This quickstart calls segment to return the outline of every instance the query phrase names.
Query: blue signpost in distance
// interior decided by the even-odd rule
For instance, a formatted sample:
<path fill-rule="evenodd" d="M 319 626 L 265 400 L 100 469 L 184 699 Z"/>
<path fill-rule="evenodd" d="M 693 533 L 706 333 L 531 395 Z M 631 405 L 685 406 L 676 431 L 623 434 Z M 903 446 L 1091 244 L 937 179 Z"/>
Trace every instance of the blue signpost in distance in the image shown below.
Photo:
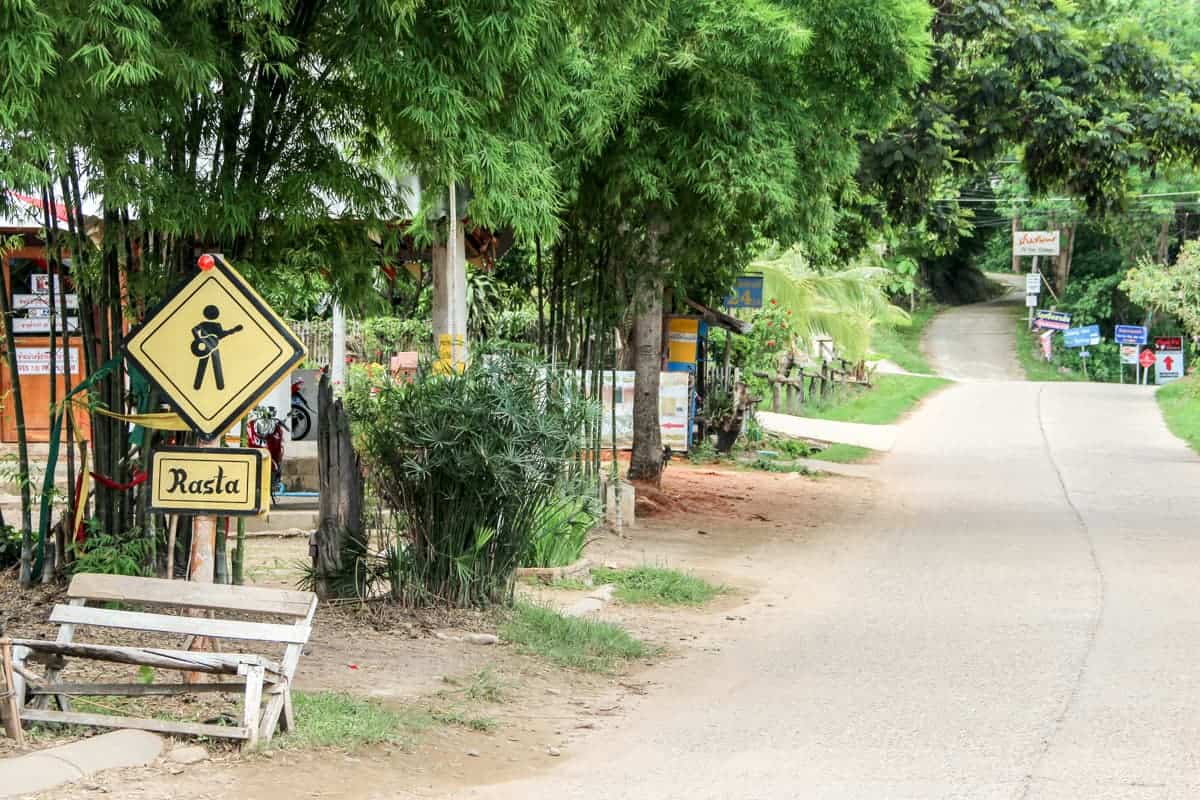
<path fill-rule="evenodd" d="M 1090 325 L 1086 326 L 1069 328 L 1063 332 L 1065 346 L 1072 348 L 1086 347 L 1092 345 L 1098 344 L 1101 340 L 1099 325 Z"/>
<path fill-rule="evenodd" d="M 735 282 L 734 289 L 724 302 L 729 309 L 744 308 L 757 309 L 763 307 L 764 293 L 764 276 L 760 274 L 746 274 L 738 277 Z"/>
<path fill-rule="evenodd" d="M 1114 333 L 1114 341 L 1119 344 L 1134 345 L 1143 345 L 1147 343 L 1148 339 L 1148 328 L 1143 326 L 1131 325 L 1116 325 Z"/>

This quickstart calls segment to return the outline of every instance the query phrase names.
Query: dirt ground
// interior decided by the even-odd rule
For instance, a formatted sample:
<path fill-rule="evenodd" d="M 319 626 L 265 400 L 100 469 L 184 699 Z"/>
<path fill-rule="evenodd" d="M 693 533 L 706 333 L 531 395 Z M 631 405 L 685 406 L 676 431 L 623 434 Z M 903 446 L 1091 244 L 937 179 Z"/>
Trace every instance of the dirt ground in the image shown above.
<path fill-rule="evenodd" d="M 773 564 L 754 555 L 767 546 L 802 547 L 814 528 L 856 514 L 872 489 L 871 481 L 695 466 L 676 462 L 665 473 L 662 490 L 641 492 L 638 527 L 622 538 L 606 533 L 590 544 L 586 555 L 592 563 L 625 566 L 647 563 L 685 569 L 729 589 L 702 609 L 652 608 L 609 604 L 599 616 L 662 648 L 662 655 L 608 676 L 561 669 L 505 645 L 481 646 L 456 640 L 458 631 L 495 631 L 497 616 L 482 612 L 412 612 L 387 606 L 351 604 L 319 609 L 311 644 L 300 664 L 296 685 L 302 691 L 337 690 L 373 698 L 393 708 L 435 713 L 448 708 L 496 721 L 495 729 L 483 733 L 458 725 L 433 725 L 413 735 L 407 745 L 340 750 L 300 751 L 283 746 L 250 756 L 213 744 L 211 762 L 184 768 L 163 762 L 147 768 L 113 772 L 35 796 L 41 800 L 111 796 L 149 800 L 220 798 L 390 798 L 443 796 L 460 788 L 525 776 L 553 767 L 637 711 L 638 699 L 671 679 L 673 665 L 697 652 L 721 648 L 725 634 L 766 598 L 756 597 Z M 247 580 L 260 585 L 292 586 L 307 549 L 305 537 L 252 537 L 248 549 Z M 56 598 L 50 588 L 19 594 L 10 575 L 0 576 L 0 619 L 13 637 L 51 636 L 45 620 Z M 503 688 L 503 702 L 463 701 L 460 681 L 489 668 Z M 520 592 L 533 600 L 566 606 L 580 598 L 579 593 L 522 584 Z M 211 695 L 225 709 L 174 708 L 192 719 L 215 713 L 237 714 L 236 696 Z M 29 747 L 36 749 L 92 732 L 76 730 L 57 736 L 40 735 Z M 16 752 L 12 743 L 0 738 L 0 757 Z M 84 631 L 89 640 L 103 641 L 96 631 Z"/>

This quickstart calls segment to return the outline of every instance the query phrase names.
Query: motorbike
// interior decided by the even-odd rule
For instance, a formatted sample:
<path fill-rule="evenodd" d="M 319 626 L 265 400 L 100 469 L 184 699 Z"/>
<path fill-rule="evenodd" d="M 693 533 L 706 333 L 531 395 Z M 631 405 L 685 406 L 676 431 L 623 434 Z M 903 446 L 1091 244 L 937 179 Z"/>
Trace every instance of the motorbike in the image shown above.
<path fill-rule="evenodd" d="M 302 440 L 306 438 L 311 428 L 313 414 L 313 410 L 302 395 L 304 383 L 303 378 L 293 378 L 291 385 L 291 405 L 289 413 L 289 429 L 294 440 Z"/>
<path fill-rule="evenodd" d="M 271 462 L 271 495 L 273 499 L 285 490 L 282 480 L 282 466 L 284 443 L 284 431 L 288 430 L 287 424 L 276 416 L 276 409 L 272 406 L 262 406 L 251 413 L 248 429 L 248 442 L 253 447 L 267 449 Z"/>

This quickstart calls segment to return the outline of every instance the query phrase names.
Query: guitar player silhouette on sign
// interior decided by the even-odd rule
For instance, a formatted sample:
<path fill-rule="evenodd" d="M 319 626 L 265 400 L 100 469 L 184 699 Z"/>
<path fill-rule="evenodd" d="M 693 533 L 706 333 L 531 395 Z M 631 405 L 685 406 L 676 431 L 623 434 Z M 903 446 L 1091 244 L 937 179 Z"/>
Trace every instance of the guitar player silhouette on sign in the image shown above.
<path fill-rule="evenodd" d="M 216 321 L 220 313 L 216 305 L 207 305 L 202 312 L 206 320 L 199 323 L 191 329 L 193 340 L 190 346 L 191 352 L 198 360 L 194 386 L 195 390 L 201 390 L 210 361 L 217 390 L 224 390 L 224 380 L 219 351 L 220 340 L 242 330 L 244 326 L 238 325 L 229 330 L 224 330 L 220 323 Z"/>

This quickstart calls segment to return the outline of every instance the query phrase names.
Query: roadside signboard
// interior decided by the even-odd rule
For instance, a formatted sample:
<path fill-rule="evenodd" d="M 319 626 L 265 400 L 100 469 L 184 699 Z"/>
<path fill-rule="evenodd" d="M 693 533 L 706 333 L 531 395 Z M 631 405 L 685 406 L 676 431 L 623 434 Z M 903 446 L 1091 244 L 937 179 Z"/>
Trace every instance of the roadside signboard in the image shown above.
<path fill-rule="evenodd" d="M 1015 231 L 1013 235 L 1013 256 L 1056 256 L 1060 254 L 1060 231 Z"/>
<path fill-rule="evenodd" d="M 1154 346 L 1156 350 L 1182 350 L 1182 337 L 1155 337 L 1154 342 Z"/>
<path fill-rule="evenodd" d="M 1027 294 L 1026 299 L 1026 306 L 1031 309 L 1037 307 L 1039 299 L 1038 295 L 1034 294 Z"/>
<path fill-rule="evenodd" d="M 728 308 L 746 308 L 755 309 L 763 307 L 764 285 L 764 277 L 760 274 L 746 274 L 738 277 L 731 293 L 726 299 L 725 304 Z"/>
<path fill-rule="evenodd" d="M 210 265 L 177 287 L 130 336 L 125 345 L 126 356 L 156 385 L 188 425 L 208 438 L 226 431 L 249 411 L 305 357 L 305 347 L 286 324 L 222 257 L 207 257 Z"/>
<path fill-rule="evenodd" d="M 1122 344 L 1120 347 L 1120 363 L 1124 365 L 1136 365 L 1139 363 L 1138 354 L 1138 346 L 1135 344 Z"/>
<path fill-rule="evenodd" d="M 1156 360 L 1154 351 L 1149 347 L 1145 347 L 1140 350 L 1138 357 L 1138 364 L 1143 368 L 1148 370 L 1150 367 L 1154 366 Z"/>
<path fill-rule="evenodd" d="M 1072 328 L 1070 328 L 1064 331 L 1064 346 L 1071 348 L 1087 347 L 1089 346 L 1099 344 L 1101 338 L 1098 324 Z"/>
<path fill-rule="evenodd" d="M 150 510 L 174 514 L 258 515 L 269 509 L 270 463 L 263 449 L 247 448 L 160 447 L 151 452 L 150 479 Z"/>
<path fill-rule="evenodd" d="M 1026 275 L 1026 292 L 1030 295 L 1038 295 L 1041 290 L 1041 285 L 1042 279 L 1040 273 L 1036 272 Z"/>
<path fill-rule="evenodd" d="M 1147 343 L 1148 337 L 1148 330 L 1145 326 L 1125 325 L 1115 325 L 1114 340 L 1117 344 L 1128 345 L 1142 345 Z"/>
<path fill-rule="evenodd" d="M 1184 357 L 1181 337 L 1155 337 L 1155 350 L 1156 384 L 1164 384 L 1182 378 L 1184 371 Z"/>
<path fill-rule="evenodd" d="M 1065 312 L 1050 310 L 1038 310 L 1035 315 L 1034 324 L 1036 328 L 1065 331 L 1070 327 L 1071 319 L 1071 314 Z"/>

